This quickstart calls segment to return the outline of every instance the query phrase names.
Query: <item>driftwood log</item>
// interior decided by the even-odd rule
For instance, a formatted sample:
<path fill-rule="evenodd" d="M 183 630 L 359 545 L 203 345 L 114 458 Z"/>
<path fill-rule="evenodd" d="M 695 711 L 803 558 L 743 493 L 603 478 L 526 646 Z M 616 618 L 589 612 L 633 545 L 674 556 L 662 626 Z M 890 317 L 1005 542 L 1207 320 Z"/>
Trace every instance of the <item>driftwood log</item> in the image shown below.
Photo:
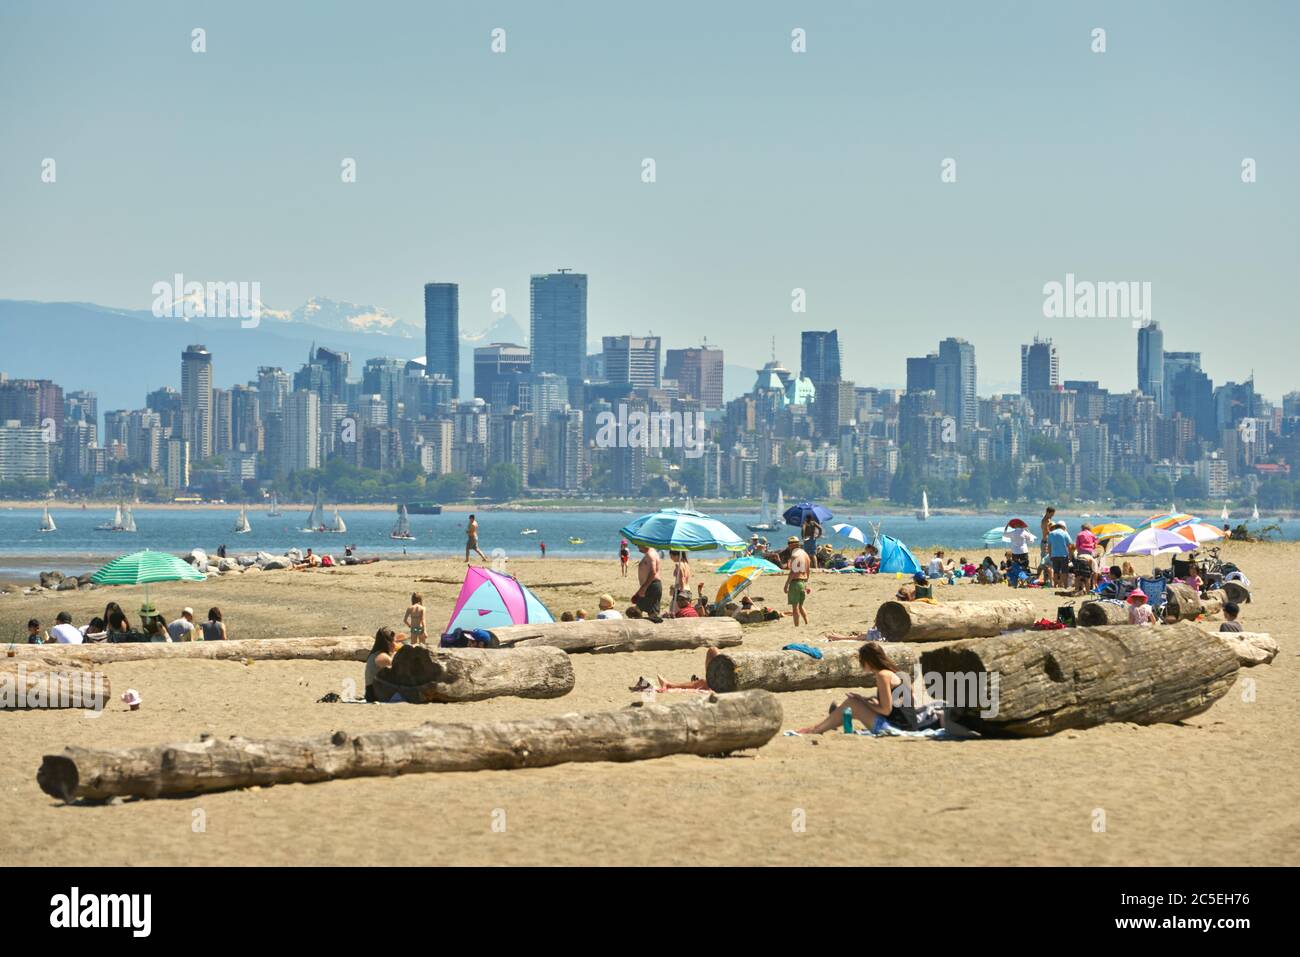
<path fill-rule="evenodd" d="M 1202 614 L 1216 614 L 1221 611 L 1224 598 L 1223 592 L 1213 592 L 1203 599 L 1194 588 L 1180 582 L 1171 582 L 1166 589 L 1165 619 L 1167 622 L 1188 621 L 1194 620 Z"/>
<path fill-rule="evenodd" d="M 1077 625 L 1089 627 L 1107 625 L 1128 625 L 1128 604 L 1118 604 L 1108 601 L 1088 601 L 1080 605 L 1077 614 Z"/>
<path fill-rule="evenodd" d="M 165 643 L 90 643 L 75 645 L 39 645 L 17 646 L 15 650 L 18 657 L 50 657 L 54 655 L 64 655 L 95 664 L 163 658 L 217 660 L 300 660 L 365 661 L 373 644 L 373 638 L 368 636 L 336 636 L 332 637 L 290 637 L 274 639 L 259 639 Z"/>
<path fill-rule="evenodd" d="M 1221 583 L 1220 588 L 1227 600 L 1240 604 L 1251 603 L 1251 590 L 1238 581 L 1227 581 Z"/>
<path fill-rule="evenodd" d="M 65 800 L 102 800 L 118 796 L 159 797 L 201 793 L 256 786 L 411 773 L 542 767 L 571 762 L 635 761 L 675 754 L 714 755 L 761 747 L 779 731 L 784 715 L 776 697 L 761 690 L 729 695 L 711 695 L 673 704 L 639 703 L 621 711 L 498 722 L 423 725 L 413 730 L 364 733 L 353 737 L 341 731 L 302 738 L 248 740 L 236 737 L 130 749 L 99 750 L 71 747 L 59 755 L 46 755 L 37 774 L 38 784 L 46 794 Z"/>
<path fill-rule="evenodd" d="M 886 641 L 937 641 L 991 636 L 1028 627 L 1037 619 L 1032 603 L 1023 599 L 1003 599 L 988 601 L 961 601 L 941 603 L 887 601 L 879 607 L 876 618 L 876 625 Z"/>
<path fill-rule="evenodd" d="M 922 671 L 944 676 L 944 687 L 966 687 L 984 680 L 992 707 L 971 701 L 949 701 L 957 721 L 977 730 L 1021 736 L 1041 736 L 1072 728 L 1087 728 L 1110 722 L 1156 723 L 1175 722 L 1204 712 L 1230 689 L 1238 672 L 1237 655 L 1222 641 L 1207 641 L 1205 631 L 1186 621 L 1168 626 L 1115 626 L 1018 633 L 958 643 L 921 654 Z"/>
<path fill-rule="evenodd" d="M 575 679 L 572 665 L 564 651 L 552 648 L 531 648 L 509 653 L 488 649 L 445 649 L 420 646 L 402 646 L 395 655 L 391 666 L 378 672 L 375 681 L 376 696 L 380 702 L 390 702 L 395 697 L 410 703 L 455 702 L 480 700 L 500 696 L 535 698 L 561 697 L 573 690 Z"/>
<path fill-rule="evenodd" d="M 658 624 L 646 619 L 601 619 L 576 622 L 514 625 L 491 629 L 501 648 L 555 647 L 570 653 L 604 653 L 673 650 L 707 647 L 729 647 L 741 644 L 743 633 L 740 623 L 729 617 L 666 619 Z"/>
<path fill-rule="evenodd" d="M 1223 642 L 1236 654 L 1240 666 L 1247 667 L 1269 663 L 1275 658 L 1279 651 L 1278 643 L 1267 633 L 1247 632 L 1221 632 L 1217 630 L 1219 623 L 1207 623 L 1200 626 L 1204 630 Z"/>
<path fill-rule="evenodd" d="M 724 651 L 713 657 L 706 667 L 706 681 L 714 692 L 732 692 L 758 688 L 774 692 L 786 692 L 830 688 L 875 686 L 875 678 L 863 670 L 857 657 L 860 643 L 844 641 L 821 649 L 823 657 L 819 660 L 797 651 Z M 900 668 L 910 672 L 916 664 L 919 656 L 914 646 L 906 643 L 882 643 L 882 647 Z"/>
<path fill-rule="evenodd" d="M 107 675 L 91 670 L 90 662 L 64 657 L 0 658 L 0 710 L 67 709 L 103 710 L 111 699 L 111 686 Z"/>

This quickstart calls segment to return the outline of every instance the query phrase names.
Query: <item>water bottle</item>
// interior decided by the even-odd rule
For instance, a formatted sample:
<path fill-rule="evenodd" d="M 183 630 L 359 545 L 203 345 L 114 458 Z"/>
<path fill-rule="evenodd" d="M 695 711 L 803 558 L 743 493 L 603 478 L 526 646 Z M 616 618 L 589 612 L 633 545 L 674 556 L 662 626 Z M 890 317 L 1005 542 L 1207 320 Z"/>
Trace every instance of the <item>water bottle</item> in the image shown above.
<path fill-rule="evenodd" d="M 848 707 L 844 707 L 842 711 L 842 721 L 843 733 L 848 734 L 853 734 L 853 721 L 852 710 Z"/>

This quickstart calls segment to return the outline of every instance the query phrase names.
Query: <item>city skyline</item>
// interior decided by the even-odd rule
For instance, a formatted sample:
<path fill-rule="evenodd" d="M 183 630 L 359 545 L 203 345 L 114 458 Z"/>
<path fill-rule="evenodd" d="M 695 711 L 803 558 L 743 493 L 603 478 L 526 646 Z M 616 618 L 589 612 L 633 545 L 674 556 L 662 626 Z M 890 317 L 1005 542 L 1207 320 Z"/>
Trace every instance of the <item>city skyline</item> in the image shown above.
<path fill-rule="evenodd" d="M 152 284 L 182 272 L 204 281 L 259 281 L 266 302 L 286 310 L 314 296 L 375 304 L 413 322 L 423 313 L 419 287 L 434 277 L 459 283 L 461 327 L 488 326 L 497 289 L 511 314 L 523 315 L 529 275 L 559 263 L 591 275 L 588 341 L 634 331 L 680 344 L 744 328 L 727 350 L 730 363 L 757 368 L 769 358 L 771 337 L 793 363 L 799 328 L 839 329 L 846 378 L 903 385 L 902 362 L 956 329 L 982 351 L 981 392 L 1016 387 L 1017 356 L 985 344 L 1050 335 L 1066 355 L 1094 354 L 1096 368 L 1071 372 L 1117 390 L 1128 381 L 1135 347 L 1124 318 L 1059 321 L 1043 317 L 1044 286 L 1073 274 L 1095 282 L 1149 281 L 1165 335 L 1200 347 L 1203 369 L 1218 382 L 1255 370 L 1261 391 L 1277 397 L 1291 388 L 1286 351 L 1267 347 L 1294 325 L 1288 277 L 1300 251 L 1293 223 L 1299 187 L 1284 173 L 1299 153 L 1295 126 L 1274 122 L 1294 97 L 1297 71 L 1288 43 L 1299 16 L 1291 5 L 1260 4 L 1227 19 L 1207 4 L 1187 4 L 1175 24 L 1158 7 L 1018 8 L 1014 19 L 954 8 L 939 31 L 886 10 L 806 11 L 755 3 L 745 15 L 670 3 L 632 22 L 625 12 L 576 3 L 559 16 L 515 3 L 486 12 L 395 4 L 408 28 L 402 34 L 325 9 L 308 19 L 286 9 L 151 6 L 130 26 L 103 8 L 83 11 L 85 29 L 68 34 L 34 4 L 14 3 L 2 15 L 0 76 L 12 94 L 0 123 L 0 187 L 11 229 L 0 242 L 0 292 L 10 298 L 148 308 Z M 361 52 L 385 67 L 340 83 L 336 66 Z M 490 31 L 501 26 L 510 36 L 505 53 L 491 53 Z M 198 24 L 208 32 L 205 53 L 192 52 L 189 33 Z M 806 30 L 807 53 L 791 51 L 792 29 Z M 1091 31 L 1106 28 L 1108 49 L 1093 52 Z M 260 126 L 266 104 L 279 105 L 275 127 Z M 1243 160 L 1258 163 L 1258 181 L 1242 182 Z M 340 163 L 355 160 L 356 182 L 341 182 Z M 44 160 L 57 163 L 57 180 L 42 182 Z M 941 181 L 945 160 L 955 160 L 956 182 Z M 655 181 L 643 182 L 643 160 L 655 159 Z M 792 311 L 793 291 L 802 290 L 806 312 Z"/>

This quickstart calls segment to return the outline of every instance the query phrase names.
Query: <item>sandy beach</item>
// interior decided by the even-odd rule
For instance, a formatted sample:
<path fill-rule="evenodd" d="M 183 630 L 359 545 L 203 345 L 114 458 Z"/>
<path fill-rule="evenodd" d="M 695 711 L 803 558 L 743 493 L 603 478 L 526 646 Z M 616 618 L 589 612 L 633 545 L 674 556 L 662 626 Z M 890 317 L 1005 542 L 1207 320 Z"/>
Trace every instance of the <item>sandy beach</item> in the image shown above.
<path fill-rule="evenodd" d="M 487 720 L 622 708 L 639 697 L 626 690 L 641 675 L 680 681 L 705 671 L 699 651 L 573 656 L 576 689 L 554 701 L 504 698 L 458 705 L 319 705 L 316 699 L 362 677 L 361 663 L 152 661 L 108 665 L 115 698 L 129 686 L 142 692 L 144 707 L 132 713 L 117 700 L 98 718 L 71 711 L 0 712 L 1 862 L 20 865 L 359 864 L 541 864 L 1283 865 L 1300 863 L 1300 683 L 1289 588 L 1300 544 L 1228 544 L 1222 550 L 1251 576 L 1257 600 L 1242 614 L 1247 630 L 1270 631 L 1283 650 L 1271 665 L 1241 671 L 1234 689 L 1207 712 L 1178 726 L 1116 724 L 1042 739 L 942 742 L 849 736 L 777 737 L 762 749 L 721 760 L 682 756 L 628 764 L 577 764 L 534 770 L 415 775 L 298 785 L 100 806 L 67 806 L 42 794 L 34 778 L 42 756 L 70 745 L 117 747 L 193 739 L 203 732 L 251 737 L 405 728 L 427 721 Z M 416 579 L 460 579 L 464 565 L 432 559 L 303 572 L 255 572 L 202 583 L 151 585 L 150 596 L 169 619 L 191 604 L 201 619 L 212 604 L 222 607 L 232 638 L 372 633 L 380 624 L 398 626 L 410 591 L 422 591 L 433 627 L 444 624 L 459 586 Z M 745 648 L 772 649 L 831 630 L 863 629 L 898 585 L 894 577 L 818 574 L 810 590 L 811 633 L 783 621 L 745 627 Z M 626 599 L 635 586 L 612 561 L 520 559 L 507 568 L 533 587 L 555 613 L 582 608 L 593 614 L 602 591 Z M 0 596 L 0 635 L 16 635 L 33 615 L 49 626 L 64 608 L 80 623 L 115 599 L 135 614 L 142 588 Z M 836 691 L 781 694 L 788 729 L 823 717 Z M 961 583 L 936 589 L 939 601 L 1010 596 L 1009 589 Z M 716 590 L 720 555 L 694 560 L 695 579 Z M 1050 618 L 1064 600 L 1046 590 L 1019 592 Z M 751 593 L 780 605 L 781 578 L 760 578 Z M 1105 810 L 1106 831 L 1093 830 L 1096 810 Z M 546 582 L 592 582 L 549 589 Z"/>

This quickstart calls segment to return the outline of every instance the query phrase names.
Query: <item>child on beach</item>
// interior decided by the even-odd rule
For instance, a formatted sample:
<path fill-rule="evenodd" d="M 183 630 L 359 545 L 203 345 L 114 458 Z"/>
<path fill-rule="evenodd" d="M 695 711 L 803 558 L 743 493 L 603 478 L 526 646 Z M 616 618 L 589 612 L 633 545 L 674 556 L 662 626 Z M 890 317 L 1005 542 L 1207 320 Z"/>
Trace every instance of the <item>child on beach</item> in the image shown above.
<path fill-rule="evenodd" d="M 1243 627 L 1238 620 L 1240 609 L 1239 605 L 1234 602 L 1225 602 L 1222 609 L 1225 621 L 1220 624 L 1219 632 L 1224 633 L 1230 632 L 1235 633 L 1243 632 Z"/>
<path fill-rule="evenodd" d="M 1147 595 L 1136 587 L 1128 596 L 1129 609 L 1128 620 L 1130 625 L 1156 625 L 1157 621 L 1153 612 L 1147 603 Z"/>
<path fill-rule="evenodd" d="M 411 645 L 426 645 L 425 610 L 421 593 L 412 593 L 409 606 L 405 613 L 403 622 L 409 629 Z"/>
<path fill-rule="evenodd" d="M 41 633 L 41 626 L 39 620 L 33 618 L 28 621 L 27 626 L 28 636 L 27 640 L 29 644 L 41 644 L 46 643 Z"/>

